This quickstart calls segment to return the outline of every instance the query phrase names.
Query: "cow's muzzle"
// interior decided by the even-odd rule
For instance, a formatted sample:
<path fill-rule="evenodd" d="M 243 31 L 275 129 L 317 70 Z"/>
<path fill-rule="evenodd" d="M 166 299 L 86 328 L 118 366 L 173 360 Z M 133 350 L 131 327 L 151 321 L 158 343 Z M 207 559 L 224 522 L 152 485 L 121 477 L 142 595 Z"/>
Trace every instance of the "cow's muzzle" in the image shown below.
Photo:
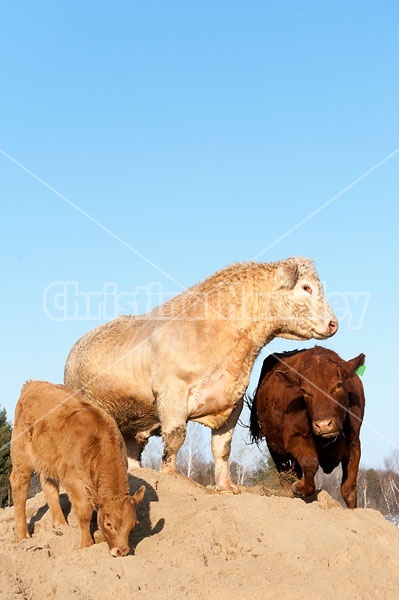
<path fill-rule="evenodd" d="M 312 421 L 312 426 L 314 434 L 321 437 L 326 438 L 336 437 L 340 432 L 337 426 L 336 420 L 333 418 L 328 419 L 321 419 Z"/>

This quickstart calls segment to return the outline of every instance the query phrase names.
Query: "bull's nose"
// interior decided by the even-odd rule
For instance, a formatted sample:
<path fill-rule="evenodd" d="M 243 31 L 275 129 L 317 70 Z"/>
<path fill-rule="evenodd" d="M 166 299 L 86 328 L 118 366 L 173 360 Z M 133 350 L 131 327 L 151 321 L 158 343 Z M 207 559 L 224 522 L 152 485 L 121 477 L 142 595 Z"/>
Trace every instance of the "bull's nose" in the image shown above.
<path fill-rule="evenodd" d="M 334 335 L 337 331 L 338 329 L 338 325 L 337 321 L 333 320 L 331 320 L 328 326 L 330 331 L 330 335 Z"/>

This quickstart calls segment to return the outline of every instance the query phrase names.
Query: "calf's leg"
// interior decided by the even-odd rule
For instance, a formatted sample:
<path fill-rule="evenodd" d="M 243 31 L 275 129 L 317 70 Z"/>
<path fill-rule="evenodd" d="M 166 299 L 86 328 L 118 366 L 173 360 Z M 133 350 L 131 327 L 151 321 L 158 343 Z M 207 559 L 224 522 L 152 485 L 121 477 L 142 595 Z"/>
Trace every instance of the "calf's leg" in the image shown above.
<path fill-rule="evenodd" d="M 59 482 L 51 479 L 46 478 L 44 474 L 40 474 L 40 480 L 43 491 L 45 495 L 46 499 L 52 518 L 52 523 L 53 527 L 57 527 L 62 526 L 67 524 L 67 522 L 61 508 L 59 497 Z"/>
<path fill-rule="evenodd" d="M 18 540 L 31 537 L 27 527 L 26 516 L 26 502 L 29 491 L 29 486 L 32 473 L 30 466 L 19 462 L 14 464 L 10 477 L 10 481 L 14 506 L 15 532 Z"/>
<path fill-rule="evenodd" d="M 86 495 L 86 488 L 82 480 L 72 477 L 64 478 L 63 482 L 62 482 L 67 492 L 70 501 L 79 523 L 81 530 L 81 548 L 88 547 L 94 544 L 93 540 L 90 533 L 90 524 L 93 511 L 92 506 Z"/>

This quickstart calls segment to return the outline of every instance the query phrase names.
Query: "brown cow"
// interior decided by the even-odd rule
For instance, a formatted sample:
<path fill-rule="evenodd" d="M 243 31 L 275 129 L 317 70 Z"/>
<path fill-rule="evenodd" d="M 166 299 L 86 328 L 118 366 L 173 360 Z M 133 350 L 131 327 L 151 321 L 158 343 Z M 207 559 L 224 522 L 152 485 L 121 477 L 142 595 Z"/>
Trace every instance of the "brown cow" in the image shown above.
<path fill-rule="evenodd" d="M 67 523 L 61 508 L 59 498 L 59 482 L 64 486 L 79 522 L 81 530 L 81 548 L 94 544 L 89 531 L 93 508 L 97 513 L 98 524 L 113 556 L 123 556 L 129 553 L 129 536 L 136 522 L 135 507 L 142 501 L 146 486 L 142 486 L 133 496 L 129 496 L 126 448 L 122 437 L 113 419 L 106 413 L 66 386 L 53 384 L 43 381 L 29 381 L 23 387 L 16 409 L 11 445 L 12 472 L 10 478 L 15 511 L 15 532 L 19 540 L 30 537 L 27 526 L 25 509 L 31 475 L 33 470 L 40 472 L 40 481 L 51 513 L 53 526 L 57 527 Z"/>
<path fill-rule="evenodd" d="M 276 465 L 282 487 L 287 489 L 293 481 L 292 489 L 297 495 L 310 496 L 315 492 L 314 478 L 319 466 L 328 474 L 341 462 L 343 471 L 341 489 L 342 497 L 349 508 L 355 508 L 357 503 L 357 475 L 361 452 L 359 436 L 364 412 L 365 401 L 362 383 L 354 371 L 363 364 L 366 356 L 362 354 L 346 362 L 334 352 L 318 346 L 311 349 L 269 355 L 264 361 L 257 389 L 252 402 L 250 425 L 252 439 L 256 441 L 265 436 L 271 456 Z"/>

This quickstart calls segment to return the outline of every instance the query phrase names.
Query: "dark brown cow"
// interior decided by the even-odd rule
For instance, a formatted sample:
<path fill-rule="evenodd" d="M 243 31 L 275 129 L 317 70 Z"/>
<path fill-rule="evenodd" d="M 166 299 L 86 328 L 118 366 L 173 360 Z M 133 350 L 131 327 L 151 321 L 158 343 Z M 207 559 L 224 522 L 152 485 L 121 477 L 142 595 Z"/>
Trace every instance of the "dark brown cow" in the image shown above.
<path fill-rule="evenodd" d="M 142 501 L 146 486 L 142 486 L 133 496 L 129 496 L 126 448 L 122 437 L 113 419 L 105 411 L 86 400 L 78 393 L 65 386 L 41 381 L 30 381 L 24 385 L 16 408 L 11 447 L 12 471 L 10 478 L 15 512 L 15 533 L 19 540 L 30 536 L 26 522 L 25 508 L 32 471 L 40 472 L 40 479 L 52 517 L 53 527 L 67 524 L 59 502 L 59 481 L 65 487 L 81 528 L 81 548 L 94 544 L 89 531 L 93 508 L 97 511 L 98 524 L 113 556 L 125 556 L 129 551 L 129 536 L 136 522 L 136 506 Z"/>
<path fill-rule="evenodd" d="M 362 354 L 346 362 L 334 352 L 318 346 L 311 349 L 269 355 L 264 361 L 257 389 L 252 402 L 250 425 L 252 439 L 257 441 L 265 437 L 271 455 L 276 465 L 282 487 L 286 489 L 292 484 L 293 491 L 298 495 L 309 496 L 315 492 L 314 478 L 319 466 L 328 474 L 341 462 L 343 472 L 341 488 L 342 497 L 349 508 L 355 508 L 357 503 L 357 475 L 361 452 L 359 436 L 365 405 L 363 386 L 355 370 L 364 363 L 366 355 Z"/>

